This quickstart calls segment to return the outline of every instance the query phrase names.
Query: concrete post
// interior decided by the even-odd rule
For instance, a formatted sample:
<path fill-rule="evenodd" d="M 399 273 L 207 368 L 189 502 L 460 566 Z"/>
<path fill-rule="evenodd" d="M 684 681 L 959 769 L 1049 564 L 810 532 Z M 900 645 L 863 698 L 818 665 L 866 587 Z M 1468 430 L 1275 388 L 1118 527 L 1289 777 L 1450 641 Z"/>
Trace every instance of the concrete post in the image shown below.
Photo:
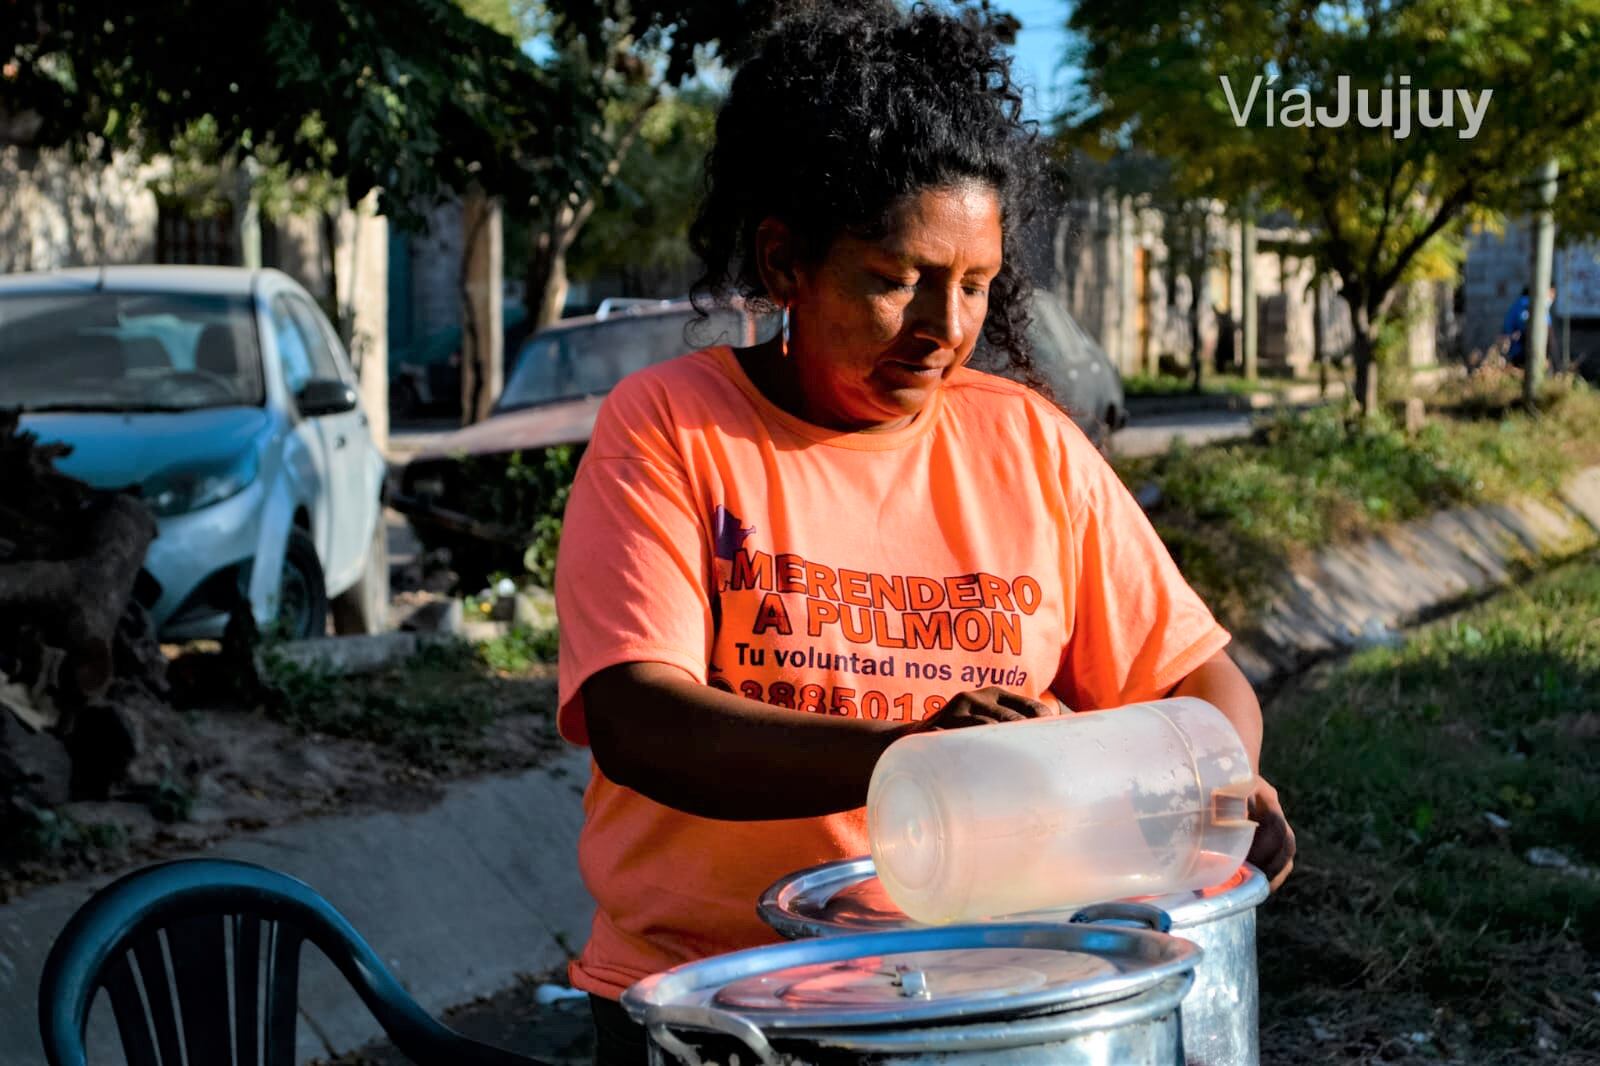
<path fill-rule="evenodd" d="M 1558 174 L 1558 162 L 1553 158 L 1546 161 L 1540 169 L 1538 190 L 1540 206 L 1536 218 L 1536 237 L 1534 289 L 1531 295 L 1530 318 L 1525 354 L 1526 367 L 1524 383 L 1524 400 L 1531 405 L 1536 399 L 1543 381 L 1548 340 L 1549 290 L 1551 284 L 1554 235 L 1552 207 L 1555 197 Z"/>
<path fill-rule="evenodd" d="M 235 208 L 234 219 L 236 247 L 239 251 L 241 267 L 256 270 L 262 268 L 262 236 L 258 201 L 254 194 L 254 186 L 259 167 L 254 157 L 246 155 L 242 160 L 236 172 Z"/>
<path fill-rule="evenodd" d="M 1241 293 L 1242 353 L 1244 375 L 1247 380 L 1254 381 L 1258 376 L 1258 326 L 1257 303 L 1255 291 L 1255 260 L 1257 252 L 1257 233 L 1254 214 L 1254 204 L 1246 207 L 1241 229 Z"/>
<path fill-rule="evenodd" d="M 388 295 L 388 221 L 377 214 L 377 191 L 369 193 L 355 208 L 342 211 L 339 221 L 336 254 L 337 306 L 344 321 L 335 325 L 342 330 L 348 329 L 348 349 L 357 369 L 363 410 L 375 445 L 386 450 L 389 428 L 387 363 Z"/>
<path fill-rule="evenodd" d="M 1116 203 L 1116 232 L 1118 244 L 1117 327 L 1118 348 L 1110 356 L 1125 374 L 1144 371 L 1138 361 L 1137 308 L 1138 296 L 1136 272 L 1137 260 L 1135 249 L 1136 245 L 1132 216 L 1134 209 L 1131 197 L 1120 197 Z"/>

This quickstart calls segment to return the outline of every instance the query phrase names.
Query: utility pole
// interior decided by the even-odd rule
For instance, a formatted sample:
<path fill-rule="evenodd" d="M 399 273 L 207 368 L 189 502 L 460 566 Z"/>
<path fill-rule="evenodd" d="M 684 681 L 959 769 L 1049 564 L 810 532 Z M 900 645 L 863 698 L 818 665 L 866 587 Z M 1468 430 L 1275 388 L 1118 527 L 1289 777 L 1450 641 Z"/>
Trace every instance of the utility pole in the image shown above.
<path fill-rule="evenodd" d="M 1536 401 L 1543 381 L 1548 340 L 1549 290 L 1551 285 L 1554 239 L 1553 208 L 1558 176 L 1558 162 L 1550 158 L 1541 167 L 1538 178 L 1539 209 L 1537 214 L 1534 286 L 1531 296 L 1530 316 L 1525 354 L 1524 402 L 1531 408 Z"/>

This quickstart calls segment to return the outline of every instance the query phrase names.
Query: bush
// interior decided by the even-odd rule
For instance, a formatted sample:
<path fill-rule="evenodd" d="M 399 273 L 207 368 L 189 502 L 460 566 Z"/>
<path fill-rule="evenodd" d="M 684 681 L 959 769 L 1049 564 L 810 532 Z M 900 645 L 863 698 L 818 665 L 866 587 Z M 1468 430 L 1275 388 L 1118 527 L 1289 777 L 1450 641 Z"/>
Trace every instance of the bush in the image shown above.
<path fill-rule="evenodd" d="M 456 570 L 469 585 L 478 584 L 483 576 L 498 570 L 526 569 L 541 586 L 552 587 L 555 561 L 560 537 L 561 521 L 583 445 L 562 445 L 501 455 L 463 457 L 458 482 L 463 487 L 459 505 L 464 512 L 487 524 L 516 532 L 524 539 L 497 549 L 474 545 L 467 558 L 453 559 Z"/>

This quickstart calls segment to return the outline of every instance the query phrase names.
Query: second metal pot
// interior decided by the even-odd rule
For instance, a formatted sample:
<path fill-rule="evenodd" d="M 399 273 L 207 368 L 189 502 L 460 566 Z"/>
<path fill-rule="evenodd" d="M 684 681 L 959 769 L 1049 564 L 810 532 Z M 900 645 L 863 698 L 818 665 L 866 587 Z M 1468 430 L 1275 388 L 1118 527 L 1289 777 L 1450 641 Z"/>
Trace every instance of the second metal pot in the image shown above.
<path fill-rule="evenodd" d="M 1155 906 L 1169 914 L 1173 933 L 1199 945 L 1206 955 L 1195 971 L 1195 986 L 1182 1005 L 1184 1040 L 1188 1066 L 1258 1066 L 1258 981 L 1255 940 L 1255 909 L 1270 892 L 1265 876 L 1247 863 L 1230 880 L 1207 889 L 1128 901 Z M 823 864 L 786 877 L 764 892 L 758 905 L 759 916 L 782 935 L 794 939 L 922 927 L 899 912 L 882 888 L 870 857 Z M 1113 903 L 1009 917 L 1004 921 L 1052 921 L 1066 923 L 1079 916 L 1098 920 L 1117 917 Z"/>

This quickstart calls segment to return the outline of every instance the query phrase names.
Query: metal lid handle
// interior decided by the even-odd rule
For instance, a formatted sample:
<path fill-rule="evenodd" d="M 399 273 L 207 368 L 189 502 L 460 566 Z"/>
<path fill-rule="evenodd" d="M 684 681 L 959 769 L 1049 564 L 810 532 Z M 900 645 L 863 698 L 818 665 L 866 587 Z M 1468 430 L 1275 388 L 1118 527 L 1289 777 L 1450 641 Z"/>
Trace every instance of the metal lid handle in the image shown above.
<path fill-rule="evenodd" d="M 1171 917 L 1166 911 L 1146 904 L 1128 901 L 1116 901 L 1089 905 L 1077 911 L 1069 921 L 1073 923 L 1113 923 L 1143 926 L 1161 933 L 1168 933 L 1171 929 Z"/>
<path fill-rule="evenodd" d="M 710 1006 L 652 1004 L 645 1011 L 644 1023 L 652 1039 L 664 1048 L 677 1056 L 688 1066 L 703 1066 L 694 1050 L 676 1037 L 668 1027 L 675 1025 L 719 1032 L 739 1040 L 749 1048 L 765 1066 L 782 1066 L 782 1061 L 759 1027 L 742 1016 Z"/>

